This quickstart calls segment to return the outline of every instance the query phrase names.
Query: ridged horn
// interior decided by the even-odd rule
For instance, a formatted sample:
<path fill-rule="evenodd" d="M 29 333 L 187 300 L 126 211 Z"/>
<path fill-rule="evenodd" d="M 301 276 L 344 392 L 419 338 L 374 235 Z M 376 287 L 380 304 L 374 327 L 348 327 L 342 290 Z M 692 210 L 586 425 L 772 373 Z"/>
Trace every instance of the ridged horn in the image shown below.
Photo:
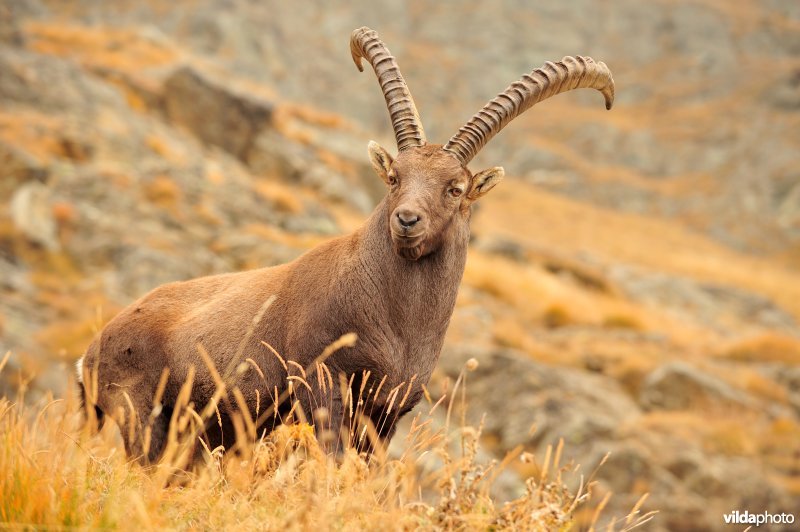
<path fill-rule="evenodd" d="M 410 147 L 423 145 L 427 142 L 419 115 L 410 92 L 395 60 L 383 42 L 379 38 L 377 32 L 366 27 L 360 27 L 351 34 L 350 47 L 353 60 L 359 70 L 363 72 L 362 58 L 366 59 L 372 66 L 378 79 L 387 105 L 395 135 L 399 152 Z"/>
<path fill-rule="evenodd" d="M 512 120 L 537 103 L 557 94 L 579 88 L 592 88 L 601 92 L 605 98 L 606 108 L 611 109 L 614 98 L 614 84 L 611 72 L 604 63 L 595 61 L 588 57 L 579 56 L 575 57 L 567 56 L 557 63 L 549 62 L 525 75 L 489 102 L 462 127 L 445 145 L 444 149 L 457 157 L 465 167 L 483 147 L 490 140 Z"/>

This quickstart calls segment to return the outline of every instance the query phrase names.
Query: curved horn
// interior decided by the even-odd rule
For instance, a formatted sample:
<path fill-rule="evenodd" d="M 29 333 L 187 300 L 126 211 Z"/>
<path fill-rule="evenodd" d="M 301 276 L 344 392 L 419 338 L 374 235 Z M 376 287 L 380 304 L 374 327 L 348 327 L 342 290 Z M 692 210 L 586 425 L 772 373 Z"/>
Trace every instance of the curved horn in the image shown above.
<path fill-rule="evenodd" d="M 419 115 L 410 92 L 395 60 L 375 31 L 365 27 L 352 31 L 350 43 L 352 58 L 359 70 L 363 72 L 361 58 L 365 58 L 372 66 L 380 84 L 389 112 L 399 152 L 409 147 L 423 145 L 427 142 Z"/>
<path fill-rule="evenodd" d="M 525 75 L 488 103 L 476 114 L 449 140 L 444 149 L 457 157 L 464 166 L 498 133 L 513 119 L 537 103 L 557 94 L 579 88 L 593 88 L 600 91 L 605 98 L 606 108 L 610 110 L 614 99 L 614 84 L 611 73 L 605 64 L 586 57 L 579 56 L 575 57 L 567 56 L 557 63 L 549 62 Z"/>

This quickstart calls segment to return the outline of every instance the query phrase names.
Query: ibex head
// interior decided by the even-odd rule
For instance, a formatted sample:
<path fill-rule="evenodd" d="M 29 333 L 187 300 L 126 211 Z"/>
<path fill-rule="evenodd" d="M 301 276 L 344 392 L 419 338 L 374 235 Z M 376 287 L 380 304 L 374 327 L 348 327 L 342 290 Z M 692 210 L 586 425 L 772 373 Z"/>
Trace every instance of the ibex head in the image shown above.
<path fill-rule="evenodd" d="M 549 62 L 525 75 L 488 103 L 476 114 L 444 145 L 428 144 L 414 101 L 396 62 L 375 31 L 362 26 L 351 34 L 351 53 L 356 66 L 362 71 L 361 59 L 365 58 L 373 67 L 386 100 L 398 147 L 398 155 L 394 158 L 375 142 L 369 142 L 369 156 L 375 170 L 388 186 L 389 227 L 395 251 L 403 258 L 415 260 L 436 250 L 454 224 L 468 224 L 471 204 L 492 189 L 505 176 L 503 167 L 495 167 L 472 174 L 466 166 L 483 146 L 514 118 L 537 103 L 554 95 L 577 88 L 594 88 L 604 95 L 607 110 L 612 107 L 614 96 L 614 84 L 611 73 L 604 63 L 585 57 L 565 57 L 557 63 Z"/>

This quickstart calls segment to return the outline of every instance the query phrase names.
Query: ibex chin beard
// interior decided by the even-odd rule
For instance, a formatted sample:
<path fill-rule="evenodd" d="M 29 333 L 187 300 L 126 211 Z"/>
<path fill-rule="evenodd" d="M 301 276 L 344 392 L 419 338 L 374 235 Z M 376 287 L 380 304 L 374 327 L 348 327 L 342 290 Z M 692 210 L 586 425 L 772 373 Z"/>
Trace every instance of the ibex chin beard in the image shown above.
<path fill-rule="evenodd" d="M 420 259 L 425 254 L 426 248 L 424 235 L 421 235 L 413 237 L 405 237 L 392 234 L 392 240 L 395 253 L 402 258 L 413 261 Z"/>

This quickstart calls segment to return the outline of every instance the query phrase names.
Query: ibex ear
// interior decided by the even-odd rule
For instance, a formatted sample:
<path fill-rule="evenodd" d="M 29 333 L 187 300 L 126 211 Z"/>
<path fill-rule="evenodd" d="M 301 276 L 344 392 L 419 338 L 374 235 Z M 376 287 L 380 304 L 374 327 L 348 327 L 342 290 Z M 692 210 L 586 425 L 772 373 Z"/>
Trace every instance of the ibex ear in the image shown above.
<path fill-rule="evenodd" d="M 385 183 L 389 184 L 389 174 L 393 160 L 387 151 L 374 141 L 370 141 L 368 145 L 368 151 L 371 164 L 378 175 L 382 178 Z"/>
<path fill-rule="evenodd" d="M 504 171 L 503 167 L 494 167 L 483 171 L 482 171 L 474 175 L 468 192 L 467 193 L 467 198 L 473 202 L 480 198 L 492 189 L 495 185 L 501 181 L 504 176 Z"/>

